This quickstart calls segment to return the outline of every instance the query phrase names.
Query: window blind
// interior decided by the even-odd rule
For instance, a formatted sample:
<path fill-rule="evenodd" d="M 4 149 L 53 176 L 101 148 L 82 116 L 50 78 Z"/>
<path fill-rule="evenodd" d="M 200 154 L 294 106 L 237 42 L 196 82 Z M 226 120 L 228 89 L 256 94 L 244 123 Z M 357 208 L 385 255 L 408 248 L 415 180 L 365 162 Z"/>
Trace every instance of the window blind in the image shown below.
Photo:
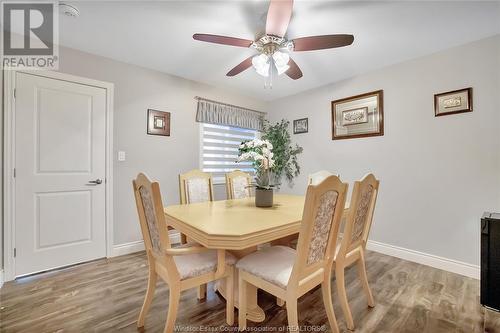
<path fill-rule="evenodd" d="M 254 139 L 258 133 L 254 130 L 222 125 L 200 123 L 201 130 L 200 137 L 201 141 L 200 148 L 200 159 L 201 169 L 205 172 L 211 173 L 215 184 L 225 183 L 225 173 L 238 170 L 254 175 L 254 170 L 251 162 L 242 162 L 236 163 L 238 156 L 238 149 L 241 142 Z"/>

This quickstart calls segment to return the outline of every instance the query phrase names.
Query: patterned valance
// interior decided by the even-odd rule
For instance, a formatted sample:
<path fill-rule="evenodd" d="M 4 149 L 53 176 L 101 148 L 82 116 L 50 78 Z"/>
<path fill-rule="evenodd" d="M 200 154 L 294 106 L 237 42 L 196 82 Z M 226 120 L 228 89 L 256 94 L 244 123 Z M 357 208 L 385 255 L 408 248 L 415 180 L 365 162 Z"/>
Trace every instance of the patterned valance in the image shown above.
<path fill-rule="evenodd" d="M 265 113 L 258 111 L 242 107 L 205 99 L 204 98 L 196 97 L 198 101 L 196 120 L 198 122 L 208 123 L 238 127 L 257 130 L 262 130 Z"/>

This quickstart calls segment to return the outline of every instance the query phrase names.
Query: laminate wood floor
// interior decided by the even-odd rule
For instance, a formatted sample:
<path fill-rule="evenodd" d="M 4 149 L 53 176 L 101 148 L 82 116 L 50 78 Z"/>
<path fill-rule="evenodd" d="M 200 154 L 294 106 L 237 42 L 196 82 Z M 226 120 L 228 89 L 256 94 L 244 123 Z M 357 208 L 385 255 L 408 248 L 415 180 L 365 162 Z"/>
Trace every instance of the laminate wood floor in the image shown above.
<path fill-rule="evenodd" d="M 0 291 L 0 332 L 137 332 L 135 324 L 144 296 L 147 278 L 146 258 L 144 252 L 109 259 L 105 259 L 6 283 Z M 500 314 L 483 310 L 479 303 L 479 282 L 473 279 L 373 252 L 367 252 L 367 269 L 374 296 L 377 304 L 373 309 L 368 309 L 355 267 L 346 271 L 347 288 L 357 332 L 401 333 L 405 332 L 428 333 L 453 332 L 459 333 L 500 332 Z M 207 300 L 197 302 L 195 289 L 182 294 L 179 314 L 177 319 L 178 331 L 191 332 L 208 331 L 216 332 L 237 330 L 237 326 L 232 328 L 225 326 L 225 304 L 223 299 L 209 287 Z M 322 302 L 321 291 L 318 287 L 299 299 L 299 324 L 304 326 L 308 332 L 330 332 Z M 286 309 L 276 305 L 275 298 L 263 292 L 259 292 L 259 303 L 266 311 L 266 320 L 262 323 L 248 322 L 251 330 L 263 332 L 279 332 L 286 321 Z M 159 282 L 152 308 L 147 318 L 145 332 L 162 332 L 164 325 L 168 303 L 168 288 L 163 282 Z M 333 286 L 334 310 L 342 332 L 348 332 L 337 298 L 336 291 Z"/>

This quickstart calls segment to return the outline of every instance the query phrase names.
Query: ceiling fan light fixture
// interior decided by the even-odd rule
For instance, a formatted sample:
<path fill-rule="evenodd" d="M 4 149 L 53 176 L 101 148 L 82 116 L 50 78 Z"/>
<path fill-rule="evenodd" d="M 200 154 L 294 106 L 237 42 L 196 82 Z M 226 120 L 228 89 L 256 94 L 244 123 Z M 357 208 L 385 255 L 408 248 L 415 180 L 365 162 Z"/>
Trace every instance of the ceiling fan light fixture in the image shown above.
<path fill-rule="evenodd" d="M 290 67 L 288 64 L 289 60 L 290 62 L 290 57 L 288 53 L 283 52 L 279 51 L 276 51 L 272 56 L 278 75 L 280 75 L 287 71 Z"/>
<path fill-rule="evenodd" d="M 252 58 L 252 65 L 258 74 L 262 76 L 267 77 L 269 76 L 270 63 L 269 59 L 270 60 L 268 56 L 264 54 L 259 54 L 261 55 L 257 55 Z"/>
<path fill-rule="evenodd" d="M 300 79 L 303 75 L 302 71 L 294 60 L 289 56 L 289 52 L 304 51 L 311 51 L 338 48 L 353 44 L 354 36 L 350 34 L 333 34 L 302 37 L 289 40 L 285 37 L 292 17 L 293 7 L 294 0 L 269 0 L 270 4 L 266 17 L 265 33 L 256 40 L 252 40 L 220 35 L 206 34 L 201 34 L 197 33 L 193 35 L 193 39 L 205 42 L 256 49 L 259 54 L 254 56 L 250 56 L 229 71 L 226 76 L 233 77 L 253 66 L 258 74 L 266 78 L 264 87 L 272 87 L 272 82 L 274 77 L 284 74 L 294 80 Z"/>

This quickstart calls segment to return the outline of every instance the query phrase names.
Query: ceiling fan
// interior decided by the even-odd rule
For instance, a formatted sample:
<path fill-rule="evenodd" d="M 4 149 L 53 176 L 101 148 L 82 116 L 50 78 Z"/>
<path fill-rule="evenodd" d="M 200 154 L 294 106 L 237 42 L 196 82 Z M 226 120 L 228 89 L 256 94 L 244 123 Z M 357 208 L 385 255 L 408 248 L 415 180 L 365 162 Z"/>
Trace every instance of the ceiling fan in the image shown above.
<path fill-rule="evenodd" d="M 240 47 L 253 47 L 260 53 L 249 57 L 233 68 L 225 75 L 230 76 L 234 76 L 253 66 L 258 74 L 270 79 L 270 84 L 272 87 L 272 79 L 273 75 L 280 75 L 284 73 L 292 79 L 297 80 L 303 76 L 302 72 L 294 60 L 290 58 L 289 52 L 294 51 L 308 51 L 341 47 L 351 45 L 354 40 L 354 36 L 347 34 L 324 35 L 316 36 L 304 37 L 288 40 L 285 36 L 292 14 L 293 4 L 293 0 L 270 0 L 270 5 L 267 15 L 265 35 L 255 41 L 246 39 L 217 35 L 197 33 L 193 35 L 193 39 L 201 41 Z"/>

